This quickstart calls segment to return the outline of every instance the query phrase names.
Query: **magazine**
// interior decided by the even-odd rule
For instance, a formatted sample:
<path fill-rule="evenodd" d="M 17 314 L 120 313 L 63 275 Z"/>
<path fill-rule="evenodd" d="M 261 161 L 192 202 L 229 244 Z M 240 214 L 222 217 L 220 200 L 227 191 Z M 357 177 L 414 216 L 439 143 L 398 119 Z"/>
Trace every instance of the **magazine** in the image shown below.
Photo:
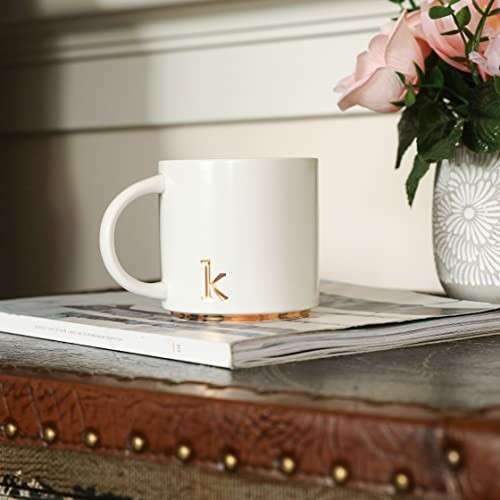
<path fill-rule="evenodd" d="M 236 322 L 200 322 L 174 318 L 154 300 L 135 296 L 127 292 L 111 292 L 56 296 L 0 301 L 0 331 L 57 341 L 234 369 L 383 350 L 490 335 L 500 332 L 500 305 L 458 300 L 415 292 L 368 287 L 325 281 L 321 285 L 320 303 L 307 318 L 248 323 Z"/>

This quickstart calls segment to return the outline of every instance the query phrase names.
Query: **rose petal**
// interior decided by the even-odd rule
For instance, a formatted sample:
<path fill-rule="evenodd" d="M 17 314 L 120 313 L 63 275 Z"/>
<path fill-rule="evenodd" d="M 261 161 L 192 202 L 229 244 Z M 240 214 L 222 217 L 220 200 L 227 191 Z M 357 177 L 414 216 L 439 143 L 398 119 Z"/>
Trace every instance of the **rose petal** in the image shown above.
<path fill-rule="evenodd" d="M 469 55 L 469 59 L 476 64 L 484 68 L 486 68 L 486 62 L 487 64 L 486 58 L 477 52 L 471 52 Z"/>
<path fill-rule="evenodd" d="M 487 63 L 487 67 L 486 72 L 491 76 L 500 76 L 500 35 L 495 37 L 490 40 L 487 47 L 485 51 L 485 56 Z"/>
<path fill-rule="evenodd" d="M 484 30 L 484 34 L 491 37 L 500 34 L 500 13 L 493 16 L 488 16 Z M 492 9 L 496 9 L 500 8 L 500 0 L 496 0 L 496 4 L 493 5 Z"/>
<path fill-rule="evenodd" d="M 425 40 L 425 36 L 422 29 L 421 22 L 421 9 L 412 12 L 407 14 L 406 18 L 408 25 L 410 29 L 414 35 L 422 40 Z"/>
<path fill-rule="evenodd" d="M 344 92 L 355 83 L 354 74 L 353 76 L 352 74 L 348 76 L 339 81 L 335 87 L 334 86 L 334 91 L 343 93 Z"/>
<path fill-rule="evenodd" d="M 478 71 L 481 76 L 483 80 L 486 80 L 488 75 L 487 74 L 487 63 L 486 58 L 477 52 L 470 52 L 469 57 L 470 61 L 476 64 L 477 66 Z"/>
<path fill-rule="evenodd" d="M 379 61 L 373 57 L 371 53 L 366 51 L 358 55 L 357 58 L 356 67 L 354 75 L 354 80 L 360 80 L 364 79 L 368 77 L 378 68 L 385 65 L 383 60 Z"/>
<path fill-rule="evenodd" d="M 377 112 L 381 112 L 385 113 L 398 111 L 400 108 L 390 102 L 400 100 L 404 97 L 406 89 L 402 82 L 393 70 L 389 68 L 379 68 L 367 79 L 363 81 L 357 82 L 350 88 L 346 92 L 340 99 L 338 103 L 339 108 L 343 111 L 357 104 Z"/>
<path fill-rule="evenodd" d="M 456 26 L 452 16 L 448 16 L 443 18 L 434 20 L 430 18 L 429 12 L 430 8 L 436 5 L 441 5 L 435 0 L 426 0 L 421 5 L 421 24 L 426 40 L 431 47 L 438 55 L 442 59 L 450 65 L 462 71 L 471 72 L 467 62 L 454 61 L 454 57 L 465 57 L 465 49 L 463 39 L 459 34 L 451 35 L 442 35 L 442 33 L 455 30 Z M 460 0 L 458 7 L 462 8 L 468 6 L 471 13 L 471 20 L 468 27 L 474 33 L 481 18 L 481 16 L 474 6 L 472 0 Z M 457 4 L 454 5 L 456 9 Z"/>
<path fill-rule="evenodd" d="M 400 72 L 414 79 L 418 76 L 415 67 L 416 64 L 423 69 L 425 64 L 421 48 L 409 27 L 403 14 L 399 19 L 393 33 L 390 37 L 386 48 L 385 55 L 386 64 L 395 70 Z"/>
<path fill-rule="evenodd" d="M 378 61 L 383 65 L 385 62 L 385 52 L 386 48 L 389 38 L 389 34 L 378 34 L 372 38 L 369 44 L 368 51 L 372 57 Z"/>
<path fill-rule="evenodd" d="M 471 4 L 472 3 L 468 0 L 460 0 L 455 3 L 451 5 L 451 7 L 454 12 L 454 13 L 458 13 L 461 9 L 465 7 L 469 7 Z"/>

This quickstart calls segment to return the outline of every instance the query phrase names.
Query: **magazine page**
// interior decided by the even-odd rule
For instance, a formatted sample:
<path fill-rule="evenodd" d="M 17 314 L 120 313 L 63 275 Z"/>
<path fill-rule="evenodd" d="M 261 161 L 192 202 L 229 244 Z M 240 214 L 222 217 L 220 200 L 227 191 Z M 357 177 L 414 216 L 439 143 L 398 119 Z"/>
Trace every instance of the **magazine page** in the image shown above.
<path fill-rule="evenodd" d="M 322 282 L 319 306 L 312 311 L 309 317 L 296 320 L 281 320 L 250 323 L 230 322 L 198 322 L 173 318 L 155 300 L 135 296 L 127 292 L 95 293 L 0 301 L 0 313 L 28 316 L 97 327 L 115 328 L 124 331 L 148 333 L 230 344 L 260 337 L 328 330 L 332 331 L 356 327 L 397 323 L 408 321 L 476 313 L 497 308 L 495 305 L 458 300 L 414 292 L 367 287 L 342 283 Z M 0 330 L 2 325 L 0 317 Z"/>

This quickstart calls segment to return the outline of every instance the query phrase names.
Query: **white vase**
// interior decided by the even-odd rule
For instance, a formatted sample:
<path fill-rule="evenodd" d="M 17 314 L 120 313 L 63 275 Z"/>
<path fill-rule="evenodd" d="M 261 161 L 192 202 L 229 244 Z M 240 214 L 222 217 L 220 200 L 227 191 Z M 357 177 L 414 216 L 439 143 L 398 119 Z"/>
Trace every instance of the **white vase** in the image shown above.
<path fill-rule="evenodd" d="M 456 298 L 500 303 L 500 153 L 492 154 L 476 154 L 462 146 L 457 151 L 453 160 L 443 162 L 437 172 L 434 193 L 433 221 L 434 253 L 439 278 L 448 295 Z"/>

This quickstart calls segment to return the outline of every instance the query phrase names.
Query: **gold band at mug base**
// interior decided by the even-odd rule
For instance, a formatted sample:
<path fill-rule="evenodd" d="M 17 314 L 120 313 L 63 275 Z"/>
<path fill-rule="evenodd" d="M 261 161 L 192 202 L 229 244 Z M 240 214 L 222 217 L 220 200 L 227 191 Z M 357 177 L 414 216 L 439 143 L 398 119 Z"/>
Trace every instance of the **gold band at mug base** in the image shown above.
<path fill-rule="evenodd" d="M 203 314 L 183 313 L 171 311 L 170 314 L 174 317 L 178 319 L 207 322 L 251 322 L 285 320 L 292 320 L 305 318 L 310 315 L 310 309 L 305 310 L 282 313 L 252 314 L 231 314 L 227 315 Z"/>

